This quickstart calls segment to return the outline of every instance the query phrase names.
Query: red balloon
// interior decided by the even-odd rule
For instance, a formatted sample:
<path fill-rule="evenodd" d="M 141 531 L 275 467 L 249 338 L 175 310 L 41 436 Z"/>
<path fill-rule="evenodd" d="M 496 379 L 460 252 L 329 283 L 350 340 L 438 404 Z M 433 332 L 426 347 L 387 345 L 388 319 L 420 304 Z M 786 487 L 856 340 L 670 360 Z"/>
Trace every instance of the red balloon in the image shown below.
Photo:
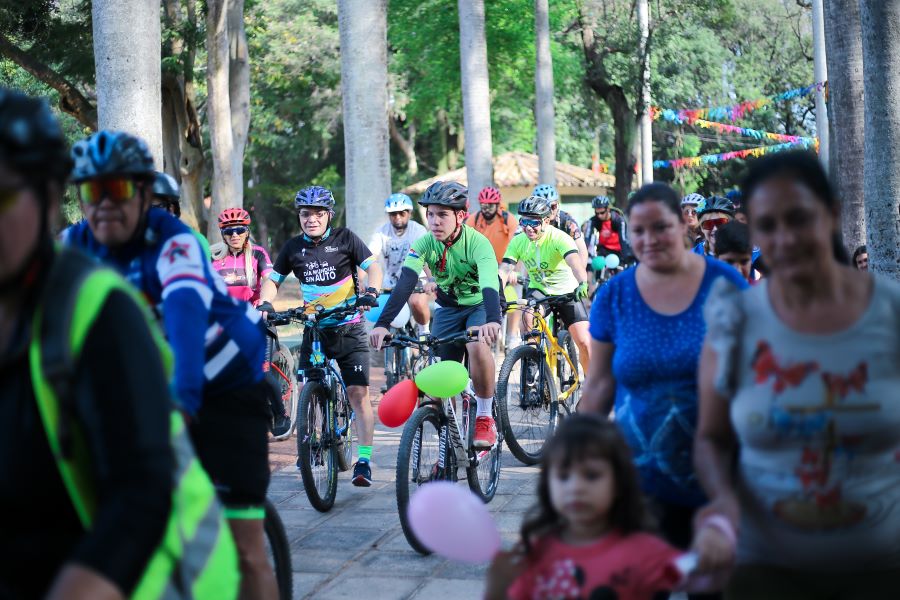
<path fill-rule="evenodd" d="M 386 426 L 394 428 L 403 425 L 417 407 L 419 391 L 414 381 L 410 380 L 403 380 L 390 388 L 383 396 L 378 407 L 378 415 L 381 422 Z"/>

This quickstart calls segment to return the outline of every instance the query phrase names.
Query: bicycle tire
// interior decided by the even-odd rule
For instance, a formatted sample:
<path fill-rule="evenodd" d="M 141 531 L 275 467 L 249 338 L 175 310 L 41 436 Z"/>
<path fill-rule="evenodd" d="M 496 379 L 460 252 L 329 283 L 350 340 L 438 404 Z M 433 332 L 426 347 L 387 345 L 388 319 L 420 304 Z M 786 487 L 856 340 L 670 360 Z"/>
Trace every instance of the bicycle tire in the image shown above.
<path fill-rule="evenodd" d="M 293 583 L 291 555 L 289 543 L 283 523 L 277 510 L 267 498 L 264 504 L 265 513 L 264 522 L 264 531 L 271 554 L 271 561 L 277 584 L 279 600 L 293 600 Z"/>
<path fill-rule="evenodd" d="M 385 382 L 386 390 L 390 390 L 398 381 L 395 371 L 395 362 L 394 358 L 397 353 L 395 347 L 388 346 L 384 348 L 384 362 Z"/>
<path fill-rule="evenodd" d="M 291 422 L 289 429 L 282 435 L 272 437 L 277 441 L 282 441 L 289 438 L 295 430 L 298 412 L 297 407 L 299 395 L 299 388 L 293 354 L 286 347 L 282 346 L 272 354 L 271 362 L 273 367 L 277 367 L 280 372 L 276 371 L 277 382 L 281 393 L 281 399 L 284 404 Z"/>
<path fill-rule="evenodd" d="M 335 432 L 340 436 L 335 452 L 339 472 L 344 472 L 350 469 L 352 465 L 354 439 L 353 422 L 353 411 L 343 381 L 335 381 Z"/>
<path fill-rule="evenodd" d="M 527 465 L 537 464 L 540 460 L 544 443 L 554 433 L 558 419 L 558 403 L 554 380 L 540 349 L 534 345 L 528 344 L 517 347 L 510 352 L 501 367 L 495 396 L 502 429 L 506 444 L 512 454 L 521 462 Z M 541 444 L 532 443 L 527 449 L 523 444 L 522 434 L 517 434 L 510 412 L 510 402 L 527 415 L 531 411 L 535 416 L 535 425 L 527 429 L 543 428 Z M 529 362 L 536 363 L 542 374 L 537 380 L 541 382 L 542 390 L 529 390 L 521 391 L 522 366 L 526 366 Z M 518 389 L 511 389 L 509 378 L 513 374 L 519 378 Z M 525 403 L 530 400 L 540 402 L 528 407 Z M 521 363 L 519 371 L 514 373 L 516 363 Z M 534 393 L 539 394 L 535 399 Z"/>
<path fill-rule="evenodd" d="M 498 427 L 497 436 L 497 442 L 488 452 L 487 461 L 472 466 L 472 461 L 481 454 L 478 450 L 470 448 L 468 452 L 471 464 L 466 468 L 467 479 L 470 490 L 485 503 L 489 503 L 494 497 L 499 486 L 501 467 L 503 436 L 502 427 Z M 474 397 L 469 406 L 469 422 L 474 424 L 476 419 L 477 407 Z M 495 423 L 499 423 L 498 402 L 494 401 L 492 405 L 492 413 Z M 486 467 L 485 471 L 479 471 L 479 469 Z"/>
<path fill-rule="evenodd" d="M 428 555 L 432 552 L 420 542 L 414 534 L 410 525 L 407 513 L 411 492 L 428 482 L 419 482 L 420 476 L 418 472 L 421 466 L 422 458 L 421 450 L 417 457 L 414 457 L 414 448 L 417 442 L 416 435 L 428 423 L 439 435 L 442 427 L 446 426 L 446 419 L 434 406 L 425 406 L 417 409 L 408 420 L 404 427 L 398 450 L 396 470 L 396 495 L 399 518 L 405 538 L 412 548 L 422 555 Z M 449 472 L 455 472 L 452 462 L 452 449 L 447 449 L 445 460 L 450 462 Z M 421 444 L 422 432 L 417 443 Z M 447 477 L 438 477 L 438 479 L 447 479 Z M 416 464 L 410 465 L 414 459 Z M 415 476 L 418 481 L 411 480 Z M 439 514 L 434 518 L 440 518 Z"/>
<path fill-rule="evenodd" d="M 579 366 L 579 359 L 577 345 L 571 335 L 567 331 L 560 333 L 558 340 L 559 345 L 565 350 L 577 370 Z M 564 390 L 568 388 L 575 379 L 575 377 L 564 357 L 560 355 L 557 362 L 557 366 L 560 386 L 560 390 Z M 580 384 L 563 404 L 567 414 L 575 407 L 580 399 L 581 389 Z"/>
<path fill-rule="evenodd" d="M 310 381 L 305 384 L 300 396 L 297 439 L 298 461 L 305 492 L 312 506 L 320 512 L 328 512 L 332 507 L 336 497 L 338 469 L 335 448 L 329 443 L 330 433 L 326 420 L 328 396 L 328 391 L 319 381 Z M 320 491 L 314 472 L 315 467 L 323 467 L 326 479 Z"/>

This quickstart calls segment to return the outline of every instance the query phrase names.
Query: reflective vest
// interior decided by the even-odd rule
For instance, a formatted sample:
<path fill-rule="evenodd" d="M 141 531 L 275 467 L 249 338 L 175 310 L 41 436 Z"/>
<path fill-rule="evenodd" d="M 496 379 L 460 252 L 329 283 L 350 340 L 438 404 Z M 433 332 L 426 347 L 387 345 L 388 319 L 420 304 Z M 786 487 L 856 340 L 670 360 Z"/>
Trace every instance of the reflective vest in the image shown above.
<path fill-rule="evenodd" d="M 34 393 L 51 451 L 72 504 L 84 529 L 90 531 L 96 512 L 96 493 L 88 446 L 83 429 L 73 414 L 62 414 L 59 398 L 73 392 L 74 370 L 84 343 L 109 294 L 114 291 L 126 292 L 141 309 L 161 353 L 167 374 L 172 373 L 172 355 L 145 304 L 130 285 L 114 271 L 100 267 L 88 257 L 74 250 L 64 250 L 58 253 L 46 287 L 46 292 L 33 320 L 29 356 L 30 371 Z M 181 414 L 173 409 L 170 414 L 170 442 L 174 459 L 172 505 L 163 537 L 150 557 L 145 569 L 131 596 L 136 599 L 231 599 L 237 597 L 239 588 L 238 558 L 236 548 L 211 482 L 194 454 Z"/>

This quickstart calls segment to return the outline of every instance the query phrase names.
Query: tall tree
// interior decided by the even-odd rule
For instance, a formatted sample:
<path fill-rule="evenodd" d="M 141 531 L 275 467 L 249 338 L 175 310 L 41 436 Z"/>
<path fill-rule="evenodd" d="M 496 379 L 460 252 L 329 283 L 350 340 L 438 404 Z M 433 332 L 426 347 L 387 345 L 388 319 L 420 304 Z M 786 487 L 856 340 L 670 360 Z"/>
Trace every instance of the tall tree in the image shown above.
<path fill-rule="evenodd" d="M 556 185 L 555 162 L 556 151 L 553 96 L 554 90 L 553 68 L 550 44 L 550 33 L 548 0 L 535 0 L 534 5 L 535 18 L 536 62 L 535 82 L 536 94 L 535 112 L 537 127 L 537 150 L 539 166 L 539 178 L 541 182 Z"/>
<path fill-rule="evenodd" d="M 225 208 L 243 206 L 243 156 L 248 133 L 250 112 L 249 101 L 249 64 L 246 39 L 243 23 L 243 0 L 208 0 L 206 21 L 207 27 L 207 110 L 213 167 L 212 186 L 212 199 L 207 229 L 207 236 L 214 240 L 218 234 L 216 215 Z"/>
<path fill-rule="evenodd" d="M 470 211 L 478 211 L 477 196 L 481 189 L 493 185 L 492 156 L 492 145 L 487 50 L 485 34 L 485 15 L 484 0 L 458 0 L 460 43 L 460 52 L 465 144 L 465 158 L 469 191 Z"/>
<path fill-rule="evenodd" d="M 893 109 L 900 94 L 900 72 L 895 68 L 900 60 L 900 2 L 861 1 L 860 16 L 864 71 L 865 131 L 865 158 L 864 169 L 866 226 L 870 269 L 877 273 L 881 273 L 900 281 L 900 143 L 900 113 Z"/>
<path fill-rule="evenodd" d="M 159 169 L 163 164 L 161 111 L 161 37 L 159 3 L 151 0 L 94 0 L 92 8 L 93 32 L 99 128 L 126 131 L 142 138 L 147 142 Z"/>
<path fill-rule="evenodd" d="M 825 5 L 825 30 L 829 101 L 827 105 L 829 114 L 830 134 L 829 172 L 842 206 L 842 228 L 844 243 L 851 251 L 866 241 L 865 228 L 864 189 L 864 123 L 863 58 L 859 14 L 859 0 L 826 0 Z"/>
<path fill-rule="evenodd" d="M 343 103 L 347 226 L 366 241 L 381 223 L 371 215 L 383 212 L 383 202 L 391 194 L 391 177 L 389 153 L 387 80 L 387 0 L 338 0 L 341 59 L 341 86 Z"/>

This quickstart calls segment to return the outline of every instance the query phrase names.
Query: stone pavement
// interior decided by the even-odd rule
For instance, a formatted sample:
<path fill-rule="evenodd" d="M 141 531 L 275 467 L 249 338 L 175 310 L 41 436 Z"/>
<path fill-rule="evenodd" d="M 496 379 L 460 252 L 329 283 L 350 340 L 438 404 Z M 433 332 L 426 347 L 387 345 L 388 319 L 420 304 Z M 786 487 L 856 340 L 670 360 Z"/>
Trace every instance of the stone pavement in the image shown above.
<path fill-rule="evenodd" d="M 311 507 L 302 488 L 301 476 L 292 464 L 296 457 L 295 438 L 271 445 L 271 459 L 274 468 L 268 496 L 276 505 L 286 528 L 291 548 L 294 573 L 294 598 L 384 600 L 440 597 L 446 600 L 478 599 L 482 597 L 486 564 L 474 566 L 458 563 L 434 556 L 422 557 L 408 546 L 399 523 L 395 492 L 395 466 L 401 429 L 390 429 L 377 424 L 373 456 L 373 487 L 357 488 L 350 484 L 349 472 L 341 474 L 335 505 L 329 513 L 320 513 Z M 500 486 L 494 500 L 488 505 L 496 520 L 506 547 L 515 542 L 524 513 L 533 502 L 538 468 L 522 466 L 504 447 Z M 373 367 L 373 387 L 376 391 L 380 383 L 380 369 Z"/>

